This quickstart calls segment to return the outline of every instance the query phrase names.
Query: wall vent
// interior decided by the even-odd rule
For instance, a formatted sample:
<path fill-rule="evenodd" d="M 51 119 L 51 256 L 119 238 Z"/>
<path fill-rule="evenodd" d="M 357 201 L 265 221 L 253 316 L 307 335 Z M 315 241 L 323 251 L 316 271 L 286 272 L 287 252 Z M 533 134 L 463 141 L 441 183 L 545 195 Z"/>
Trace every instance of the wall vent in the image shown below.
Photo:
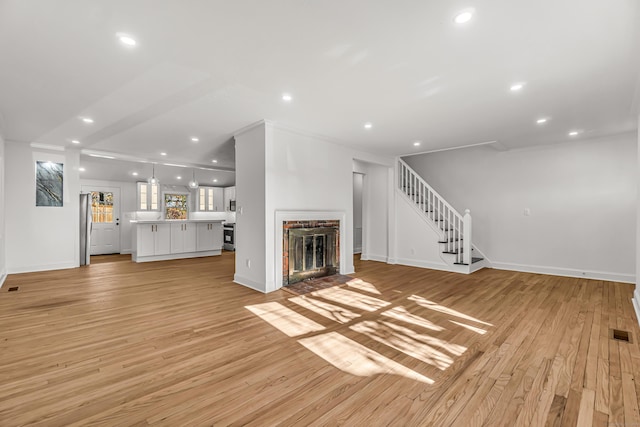
<path fill-rule="evenodd" d="M 12 292 L 20 290 L 19 289 L 19 287 L 9 287 L 8 290 L 8 292 Z"/>

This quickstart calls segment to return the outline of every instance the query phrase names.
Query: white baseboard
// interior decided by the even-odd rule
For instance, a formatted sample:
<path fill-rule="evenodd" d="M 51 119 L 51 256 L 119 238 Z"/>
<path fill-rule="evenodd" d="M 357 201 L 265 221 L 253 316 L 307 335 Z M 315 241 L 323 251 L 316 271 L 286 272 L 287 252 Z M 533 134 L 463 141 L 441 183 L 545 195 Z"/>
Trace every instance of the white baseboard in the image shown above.
<path fill-rule="evenodd" d="M 7 275 L 6 271 L 3 270 L 0 274 L 0 287 L 1 289 L 7 277 Z"/>
<path fill-rule="evenodd" d="M 24 266 L 13 268 L 8 269 L 8 274 L 14 274 L 35 272 L 66 269 L 77 268 L 79 267 L 75 262 L 67 263 L 49 264 L 42 265 Z"/>
<path fill-rule="evenodd" d="M 635 310 L 636 318 L 640 326 L 640 288 L 637 284 L 634 292 L 634 296 L 632 299 L 633 306 Z"/>
<path fill-rule="evenodd" d="M 130 254 L 132 253 L 132 249 L 124 249 L 126 250 L 122 250 L 121 249 L 120 254 Z"/>
<path fill-rule="evenodd" d="M 565 268 L 542 266 L 537 266 L 517 264 L 497 262 L 493 261 L 491 264 L 492 268 L 503 270 L 515 271 L 550 275 L 601 280 L 629 283 L 635 283 L 636 279 L 634 275 L 617 273 L 594 271 Z"/>
<path fill-rule="evenodd" d="M 436 263 L 420 260 L 400 258 L 394 260 L 393 264 L 397 264 L 402 265 L 414 267 L 425 268 L 442 271 L 446 271 L 450 272 L 453 271 L 449 265 L 442 263 Z"/>
<path fill-rule="evenodd" d="M 235 274 L 234 277 L 234 283 L 241 285 L 262 293 L 266 293 L 265 290 L 265 284 L 257 282 L 253 280 Z"/>
<path fill-rule="evenodd" d="M 370 261 L 374 261 L 387 263 L 389 257 L 385 256 L 372 254 L 366 254 L 362 253 L 360 258 L 361 260 Z"/>

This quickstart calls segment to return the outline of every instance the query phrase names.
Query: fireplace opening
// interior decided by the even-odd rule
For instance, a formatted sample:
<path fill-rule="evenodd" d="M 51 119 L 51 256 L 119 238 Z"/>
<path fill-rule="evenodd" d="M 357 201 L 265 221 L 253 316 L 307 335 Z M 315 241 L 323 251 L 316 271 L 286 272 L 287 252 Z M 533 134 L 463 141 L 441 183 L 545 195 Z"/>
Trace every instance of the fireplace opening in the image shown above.
<path fill-rule="evenodd" d="M 283 285 L 291 284 L 308 279 L 332 275 L 339 272 L 339 221 L 292 221 L 284 224 L 283 242 L 284 246 L 283 257 Z"/>

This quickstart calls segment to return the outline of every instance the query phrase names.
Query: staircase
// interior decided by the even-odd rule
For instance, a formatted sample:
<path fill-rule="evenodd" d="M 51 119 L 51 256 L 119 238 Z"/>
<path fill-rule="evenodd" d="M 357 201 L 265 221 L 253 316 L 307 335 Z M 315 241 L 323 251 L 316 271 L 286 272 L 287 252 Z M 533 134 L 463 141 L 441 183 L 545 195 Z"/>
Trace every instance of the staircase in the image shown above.
<path fill-rule="evenodd" d="M 472 231 L 472 220 L 468 208 L 462 216 L 414 171 L 402 160 L 398 158 L 398 191 L 408 199 L 438 234 L 442 260 L 449 266 L 451 271 L 466 273 L 471 273 L 486 266 L 484 258 L 480 256 L 474 256 L 477 249 L 473 247 L 471 239 Z"/>

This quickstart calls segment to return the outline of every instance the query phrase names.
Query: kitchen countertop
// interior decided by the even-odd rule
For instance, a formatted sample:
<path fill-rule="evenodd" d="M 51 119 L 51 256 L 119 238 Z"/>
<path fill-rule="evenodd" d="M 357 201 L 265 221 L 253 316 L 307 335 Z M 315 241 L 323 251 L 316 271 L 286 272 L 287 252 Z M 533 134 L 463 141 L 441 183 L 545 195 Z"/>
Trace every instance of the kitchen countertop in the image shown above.
<path fill-rule="evenodd" d="M 225 221 L 221 219 L 187 219 L 185 220 L 130 220 L 131 223 L 145 224 L 168 223 L 214 223 L 212 222 L 222 223 Z"/>

